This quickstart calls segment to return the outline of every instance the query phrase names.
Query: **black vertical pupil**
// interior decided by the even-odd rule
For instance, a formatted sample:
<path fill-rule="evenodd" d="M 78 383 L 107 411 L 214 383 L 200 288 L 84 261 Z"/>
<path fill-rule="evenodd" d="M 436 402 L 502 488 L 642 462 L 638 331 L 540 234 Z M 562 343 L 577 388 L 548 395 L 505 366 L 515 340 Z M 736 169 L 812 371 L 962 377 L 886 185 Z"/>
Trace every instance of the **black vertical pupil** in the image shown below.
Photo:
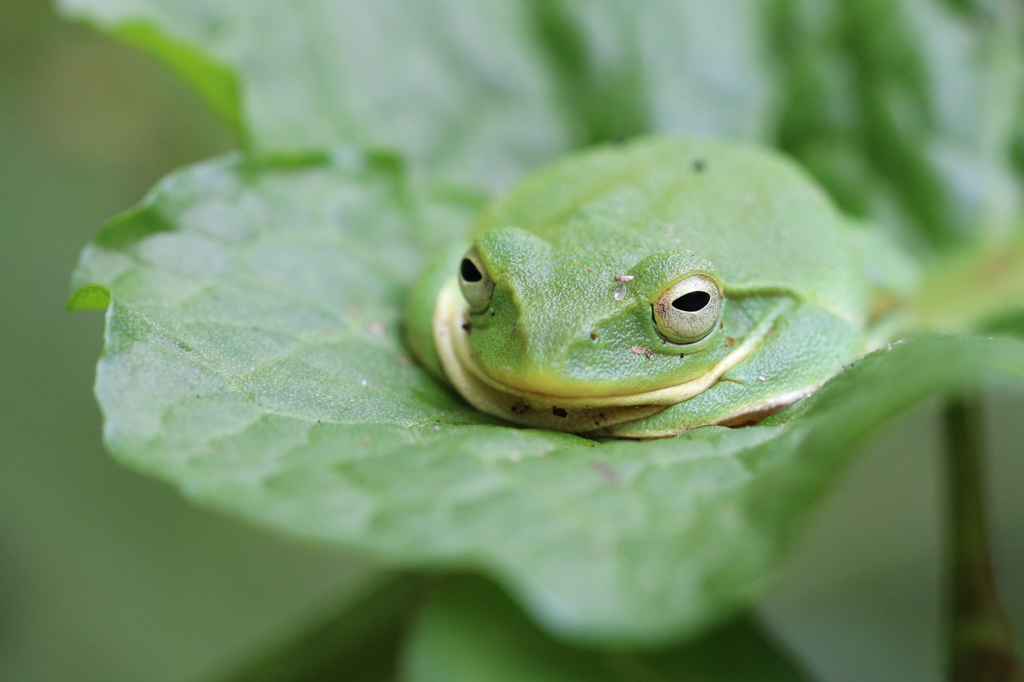
<path fill-rule="evenodd" d="M 469 259 L 467 258 L 462 260 L 461 267 L 461 275 L 464 280 L 468 282 L 478 282 L 483 279 L 483 275 L 474 263 Z"/>
<path fill-rule="evenodd" d="M 678 310 L 689 312 L 696 312 L 701 310 L 708 305 L 711 299 L 710 293 L 702 291 L 694 291 L 679 297 L 672 301 L 672 307 Z"/>

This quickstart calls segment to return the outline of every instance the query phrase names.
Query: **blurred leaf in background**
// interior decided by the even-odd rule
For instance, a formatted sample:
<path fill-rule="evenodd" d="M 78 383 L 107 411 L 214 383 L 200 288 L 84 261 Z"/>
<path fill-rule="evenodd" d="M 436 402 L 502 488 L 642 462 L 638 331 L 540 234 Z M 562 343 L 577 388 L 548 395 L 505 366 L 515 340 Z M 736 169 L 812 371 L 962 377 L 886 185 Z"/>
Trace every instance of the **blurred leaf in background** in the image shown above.
<path fill-rule="evenodd" d="M 62 10 L 152 51 L 210 97 L 224 117 L 234 123 L 247 152 L 261 159 L 314 157 L 341 143 L 407 154 L 412 165 L 437 179 L 494 189 L 508 184 L 528 169 L 560 155 L 569 148 L 570 122 L 558 105 L 541 46 L 531 31 L 529 4 L 501 0 L 481 2 L 309 2 L 298 5 L 267 0 L 240 3 L 146 2 L 64 2 Z"/>
<path fill-rule="evenodd" d="M 950 247 L 981 235 L 1003 237 L 1016 226 L 1022 207 L 1024 104 L 1024 8 L 1016 2 L 917 0 L 882 2 L 875 0 L 778 0 L 774 5 L 773 43 L 781 68 L 779 144 L 806 164 L 826 186 L 843 209 L 855 215 L 869 217 L 902 231 L 902 237 L 917 246 Z"/>
<path fill-rule="evenodd" d="M 552 641 L 496 588 L 480 579 L 457 579 L 434 590 L 424 602 L 409 629 L 408 642 L 403 655 L 403 679 L 412 682 L 622 682 L 626 680 L 691 680 L 705 682 L 732 682 L 745 679 L 761 682 L 805 682 L 808 678 L 762 637 L 758 627 L 743 618 L 735 619 L 693 642 L 648 654 L 616 649 L 596 654 Z"/>

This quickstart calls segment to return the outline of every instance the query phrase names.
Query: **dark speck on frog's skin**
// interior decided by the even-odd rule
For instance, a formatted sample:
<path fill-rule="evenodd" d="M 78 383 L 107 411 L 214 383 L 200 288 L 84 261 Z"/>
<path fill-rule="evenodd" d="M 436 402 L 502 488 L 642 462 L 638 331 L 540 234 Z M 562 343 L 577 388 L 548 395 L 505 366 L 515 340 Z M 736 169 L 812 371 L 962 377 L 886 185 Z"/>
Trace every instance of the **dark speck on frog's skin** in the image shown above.
<path fill-rule="evenodd" d="M 471 323 L 467 322 L 462 325 L 462 329 L 468 332 L 470 331 L 472 327 Z"/>
<path fill-rule="evenodd" d="M 561 418 L 567 418 L 567 412 L 564 408 L 554 407 L 552 409 L 553 416 L 554 415 Z"/>

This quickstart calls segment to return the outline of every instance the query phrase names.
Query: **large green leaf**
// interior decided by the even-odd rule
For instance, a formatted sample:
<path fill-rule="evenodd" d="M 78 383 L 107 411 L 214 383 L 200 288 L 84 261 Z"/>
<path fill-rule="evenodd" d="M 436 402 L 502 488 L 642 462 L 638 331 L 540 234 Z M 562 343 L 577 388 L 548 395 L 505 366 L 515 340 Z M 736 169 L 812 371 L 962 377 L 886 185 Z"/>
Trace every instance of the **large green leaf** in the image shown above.
<path fill-rule="evenodd" d="M 457 0 L 300 0 L 60 0 L 65 15 L 86 20 L 158 56 L 201 91 L 247 141 L 248 150 L 262 157 L 316 155 L 343 143 L 401 151 L 418 168 L 435 178 L 489 188 L 501 187 L 525 171 L 566 151 L 573 135 L 556 99 L 555 83 L 536 38 L 529 4 L 507 0 L 464 2 Z"/>
<path fill-rule="evenodd" d="M 656 682 L 800 682 L 808 679 L 786 660 L 747 617 L 739 619 L 694 642 L 652 654 L 638 654 L 627 650 L 601 651 L 582 650 L 553 641 L 535 627 L 499 590 L 480 580 L 457 580 L 434 591 L 415 619 L 404 652 L 404 681 L 415 682 L 634 682 L 639 680 Z"/>
<path fill-rule="evenodd" d="M 864 434 L 908 406 L 928 396 L 963 384 L 988 367 L 1024 374 L 1024 343 L 1004 339 L 926 338 L 893 346 L 867 357 L 796 409 L 777 415 L 769 425 L 740 429 L 709 427 L 666 440 L 594 442 L 577 436 L 504 426 L 470 408 L 408 359 L 398 335 L 400 300 L 422 257 L 418 246 L 443 212 L 448 230 L 468 222 L 465 210 L 431 204 L 386 163 L 354 157 L 306 167 L 254 168 L 231 158 L 194 166 L 165 179 L 139 209 L 116 220 L 86 249 L 77 273 L 73 308 L 109 303 L 105 348 L 99 366 L 96 392 L 106 419 L 105 442 L 120 461 L 174 483 L 193 499 L 294 534 L 329 542 L 405 567 L 483 569 L 512 589 L 547 627 L 564 636 L 604 643 L 654 645 L 699 630 L 749 602 L 780 563 L 797 530 Z"/>

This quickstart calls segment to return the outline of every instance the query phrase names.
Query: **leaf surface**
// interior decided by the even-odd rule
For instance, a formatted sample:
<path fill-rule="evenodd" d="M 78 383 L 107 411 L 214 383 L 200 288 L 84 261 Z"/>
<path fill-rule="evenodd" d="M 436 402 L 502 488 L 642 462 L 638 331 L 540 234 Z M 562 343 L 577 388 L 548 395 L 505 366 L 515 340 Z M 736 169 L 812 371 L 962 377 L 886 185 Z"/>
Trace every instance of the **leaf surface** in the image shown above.
<path fill-rule="evenodd" d="M 595 643 L 651 647 L 699 631 L 749 603 L 781 563 L 794 536 L 864 435 L 911 404 L 972 381 L 988 368 L 1024 375 L 1024 343 L 1007 339 L 933 337 L 897 344 L 864 358 L 808 400 L 758 426 L 741 429 L 707 427 L 665 440 L 597 442 L 571 435 L 515 428 L 474 411 L 410 360 L 399 337 L 401 301 L 443 214 L 448 231 L 468 225 L 470 214 L 458 206 L 441 206 L 410 187 L 392 165 L 359 156 L 308 166 L 255 168 L 231 157 L 185 169 L 162 182 L 140 208 L 112 222 L 85 251 L 75 278 L 82 304 L 101 305 L 110 291 L 105 347 L 95 388 L 106 419 L 105 440 L 117 459 L 175 484 L 196 500 L 293 534 L 328 542 L 404 568 L 482 569 L 506 585 L 555 634 Z"/>

